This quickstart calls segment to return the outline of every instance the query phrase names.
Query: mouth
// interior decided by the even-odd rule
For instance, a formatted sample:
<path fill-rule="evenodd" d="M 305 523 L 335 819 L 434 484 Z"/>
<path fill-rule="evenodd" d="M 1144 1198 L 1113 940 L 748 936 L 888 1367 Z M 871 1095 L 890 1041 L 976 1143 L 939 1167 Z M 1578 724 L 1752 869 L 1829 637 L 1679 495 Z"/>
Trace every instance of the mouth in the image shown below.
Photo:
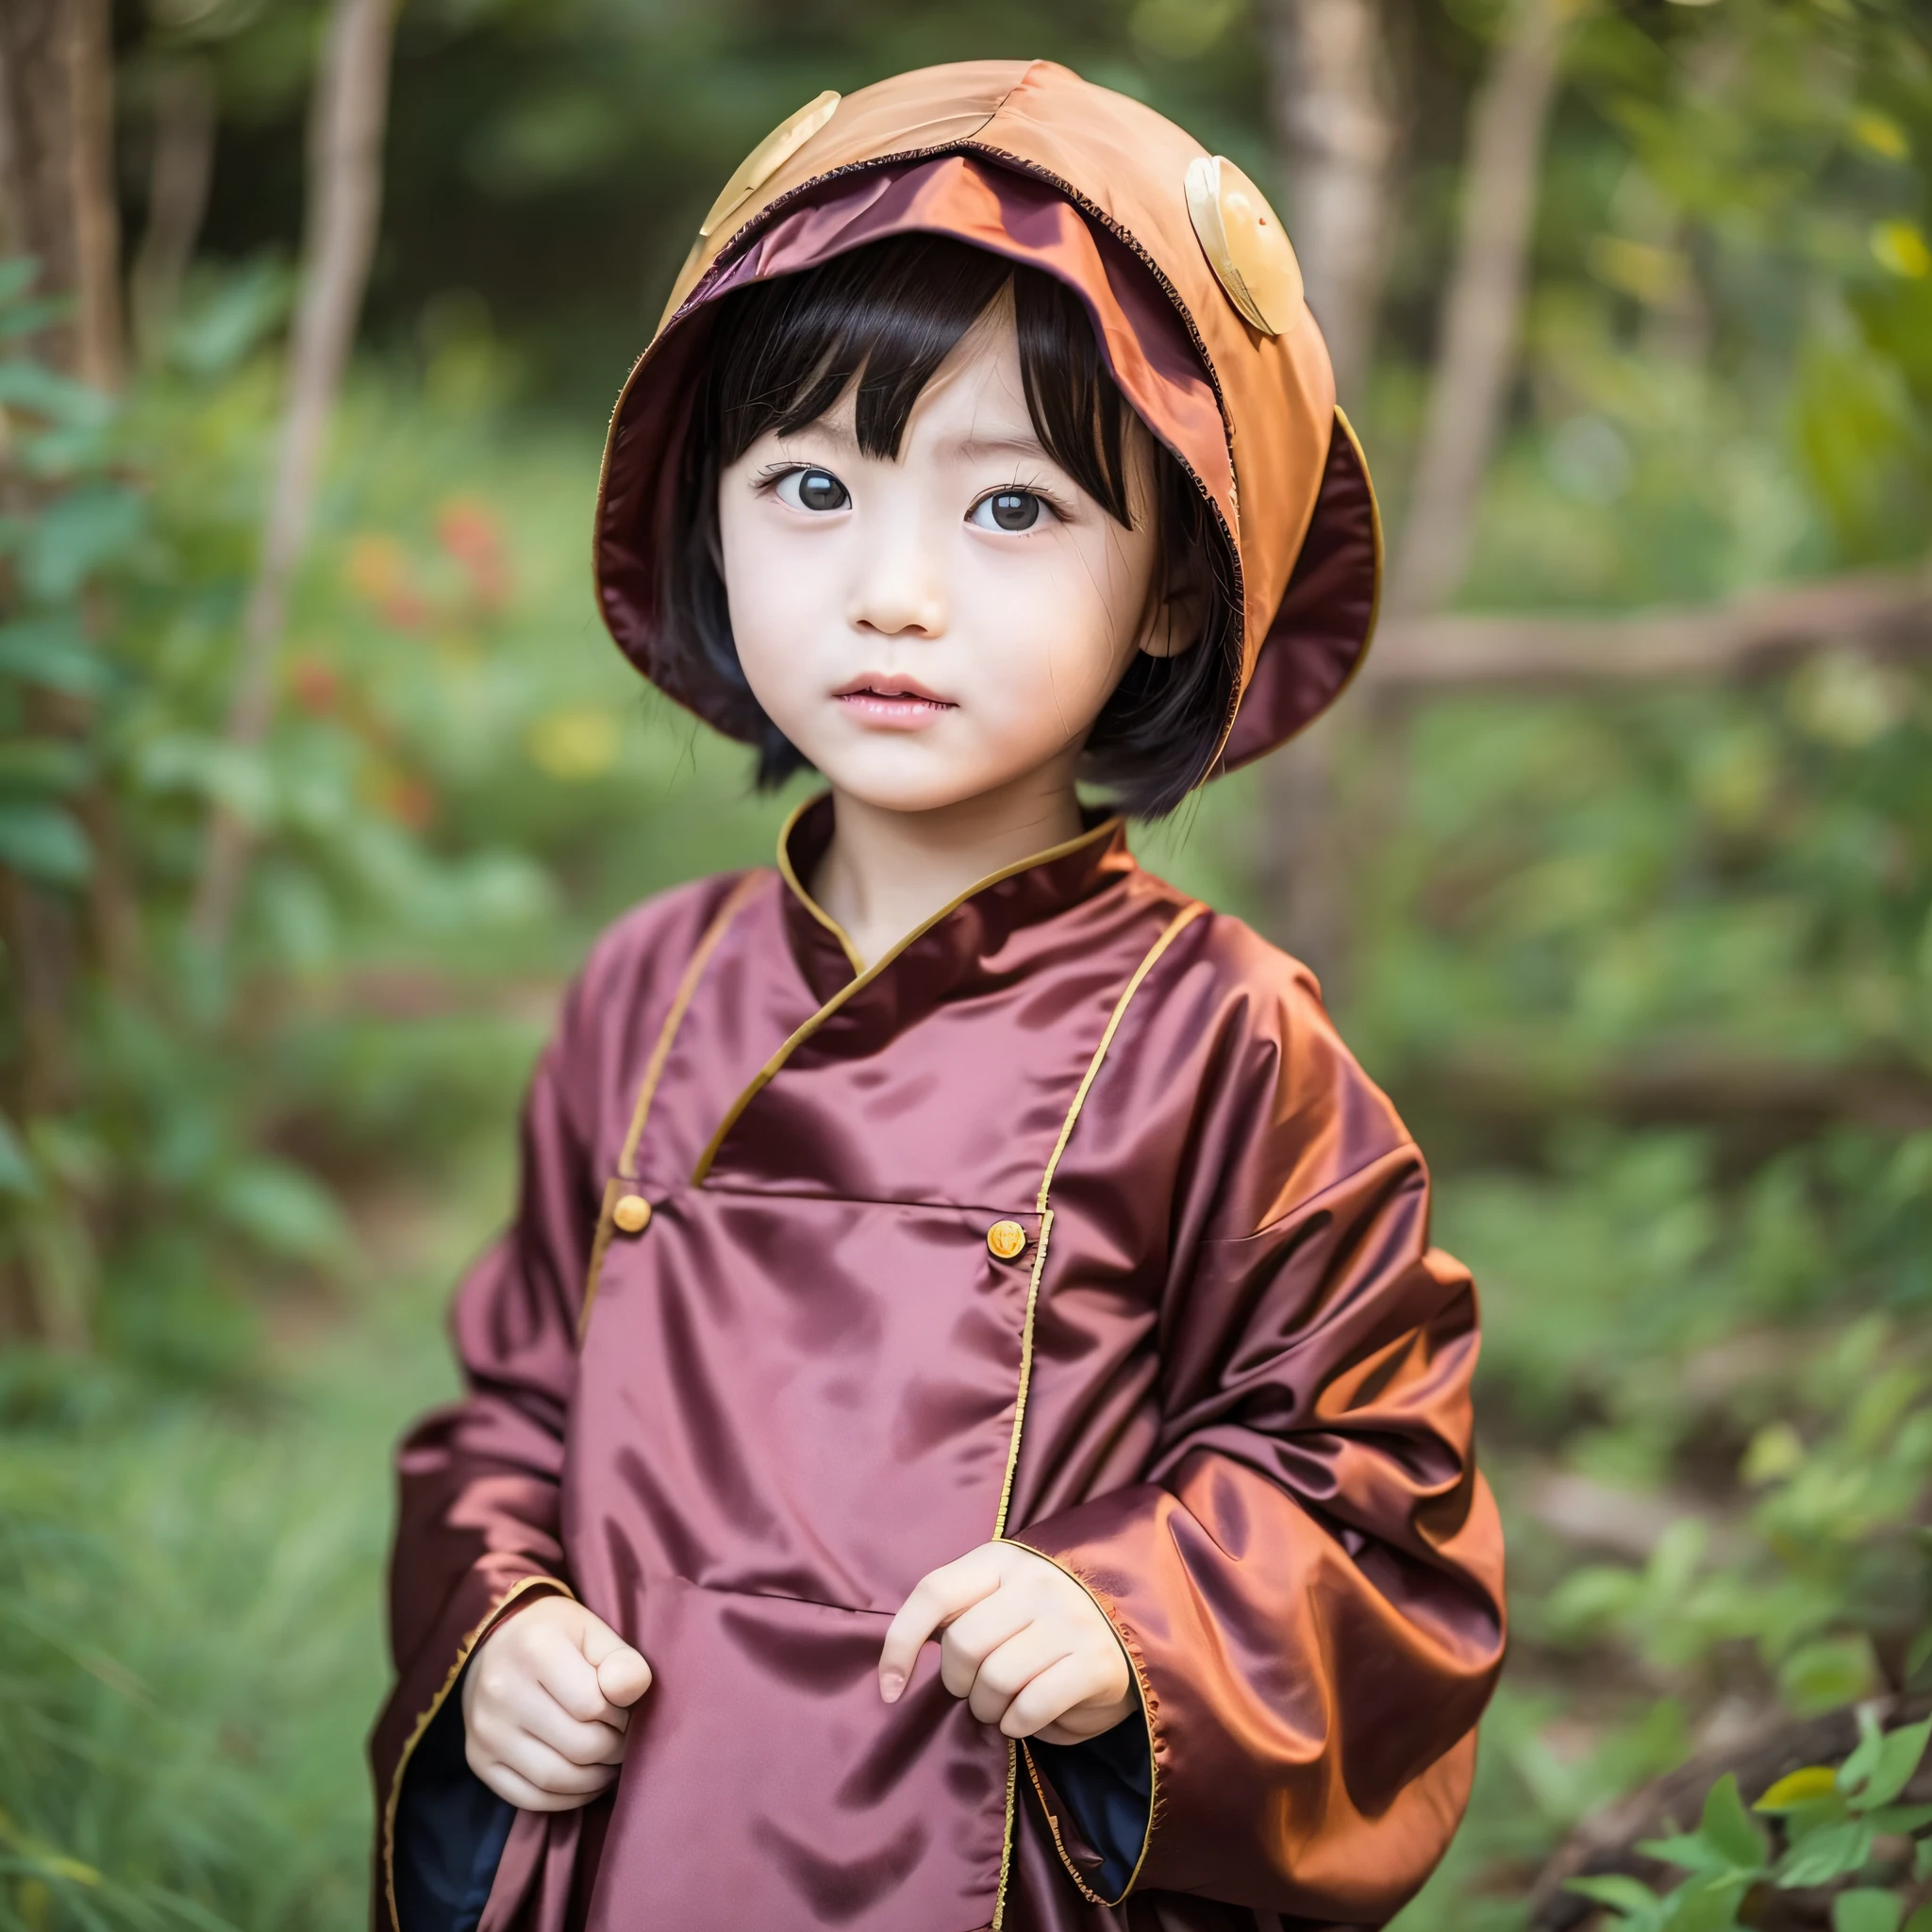
<path fill-rule="evenodd" d="M 910 678 L 879 676 L 865 674 L 833 694 L 838 702 L 851 714 L 868 724 L 901 729 L 918 729 L 930 724 L 958 707 Z"/>

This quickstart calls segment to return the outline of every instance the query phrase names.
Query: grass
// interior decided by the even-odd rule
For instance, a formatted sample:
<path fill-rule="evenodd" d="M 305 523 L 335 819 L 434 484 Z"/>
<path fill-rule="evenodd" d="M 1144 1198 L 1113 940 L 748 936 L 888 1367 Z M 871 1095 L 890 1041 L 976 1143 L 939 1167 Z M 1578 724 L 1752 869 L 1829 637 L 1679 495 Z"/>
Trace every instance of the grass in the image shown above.
<path fill-rule="evenodd" d="M 494 1158 L 404 1215 L 387 1211 L 368 1290 L 324 1316 L 298 1307 L 281 1325 L 264 1391 L 242 1404 L 158 1397 L 99 1366 L 16 1359 L 0 1392 L 9 1422 L 0 1441 L 0 1699 L 7 1742 L 0 1754 L 0 1925 L 8 1932 L 187 1925 L 264 1932 L 344 1932 L 364 1923 L 371 1807 L 362 1744 L 386 1682 L 380 1580 L 391 1513 L 388 1456 L 400 1425 L 454 1386 L 437 1314 L 455 1271 L 500 1209 L 504 1177 Z"/>

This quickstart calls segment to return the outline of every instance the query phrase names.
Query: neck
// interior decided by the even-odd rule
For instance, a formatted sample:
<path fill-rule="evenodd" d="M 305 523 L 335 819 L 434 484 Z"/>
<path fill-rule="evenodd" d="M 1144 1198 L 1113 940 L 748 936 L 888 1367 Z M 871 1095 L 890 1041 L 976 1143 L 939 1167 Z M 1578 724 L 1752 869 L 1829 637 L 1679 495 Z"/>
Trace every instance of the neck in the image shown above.
<path fill-rule="evenodd" d="M 841 926 L 866 965 L 874 963 L 908 933 L 959 896 L 982 877 L 1078 836 L 1084 827 L 1072 782 L 1044 783 L 1037 773 L 1008 787 L 944 808 L 911 813 L 874 807 L 833 788 L 834 836 L 808 886 L 815 899 Z"/>

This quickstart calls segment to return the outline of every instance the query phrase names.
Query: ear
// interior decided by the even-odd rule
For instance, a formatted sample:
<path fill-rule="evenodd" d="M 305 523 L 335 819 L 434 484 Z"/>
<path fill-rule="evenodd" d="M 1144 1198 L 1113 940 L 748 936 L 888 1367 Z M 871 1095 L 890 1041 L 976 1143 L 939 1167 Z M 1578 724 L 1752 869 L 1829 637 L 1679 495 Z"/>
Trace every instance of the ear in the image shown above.
<path fill-rule="evenodd" d="M 1181 656 L 1198 642 L 1207 615 L 1208 591 L 1197 560 L 1191 559 L 1190 566 L 1176 576 L 1158 578 L 1151 592 L 1148 611 L 1142 624 L 1137 649 L 1152 658 L 1164 658 Z"/>

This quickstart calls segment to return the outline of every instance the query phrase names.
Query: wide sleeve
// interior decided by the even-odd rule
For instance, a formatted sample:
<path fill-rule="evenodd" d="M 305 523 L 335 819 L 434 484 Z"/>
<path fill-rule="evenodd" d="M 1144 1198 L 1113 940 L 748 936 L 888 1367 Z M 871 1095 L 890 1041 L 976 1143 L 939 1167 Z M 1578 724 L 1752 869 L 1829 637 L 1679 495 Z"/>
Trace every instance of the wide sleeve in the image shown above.
<path fill-rule="evenodd" d="M 575 1323 L 601 1198 L 585 1125 L 576 1113 L 584 1083 L 570 1078 L 582 993 L 573 991 L 559 1030 L 537 1066 L 522 1118 L 520 1195 L 511 1225 L 465 1278 L 455 1299 L 451 1328 L 465 1389 L 460 1399 L 426 1416 L 405 1439 L 398 1454 L 399 1512 L 390 1576 L 390 1633 L 397 1682 L 371 1740 L 379 1819 L 375 1924 L 394 1924 L 397 1807 L 406 1773 L 479 1641 L 502 1618 L 544 1592 L 569 1592 L 560 1537 L 559 1506 L 566 1417 L 576 1373 Z"/>
<path fill-rule="evenodd" d="M 1391 1110 L 1333 1034 L 1308 981 L 1297 979 L 1278 1001 L 1238 1001 L 1208 1068 L 1174 1219 L 1176 1251 L 1160 1314 L 1160 1445 L 1141 1481 L 1027 1524 L 1014 1538 L 1069 1570 L 1106 1609 L 1133 1662 L 1142 1696 L 1152 1783 L 1149 1824 L 1131 1889 L 1188 1892 L 1323 1923 L 1382 1924 L 1414 1892 L 1441 1857 L 1467 1802 L 1476 1725 L 1500 1665 L 1504 1632 L 1501 1534 L 1492 1501 L 1473 1462 L 1470 1382 L 1477 1352 L 1476 1301 L 1465 1269 L 1430 1245 L 1427 1170 Z M 1053 1785 L 1034 1775 L 1051 1809 Z"/>

